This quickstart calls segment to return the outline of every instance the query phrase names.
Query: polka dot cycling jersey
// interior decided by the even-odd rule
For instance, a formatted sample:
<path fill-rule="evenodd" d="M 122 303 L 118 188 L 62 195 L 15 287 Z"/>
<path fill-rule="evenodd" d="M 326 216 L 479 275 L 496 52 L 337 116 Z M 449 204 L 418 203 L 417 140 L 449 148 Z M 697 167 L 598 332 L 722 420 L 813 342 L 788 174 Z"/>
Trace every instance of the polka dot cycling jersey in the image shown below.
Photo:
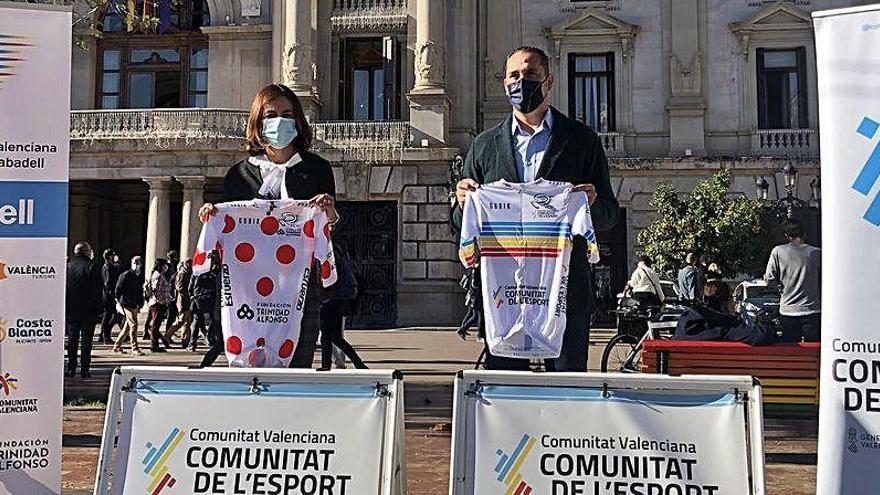
<path fill-rule="evenodd" d="M 519 358 L 554 358 L 559 356 L 566 322 L 568 271 L 574 236 L 583 236 L 587 243 L 590 263 L 599 262 L 599 252 L 586 194 L 572 191 L 571 184 L 540 179 L 529 183 L 521 184 L 499 181 L 484 185 L 468 195 L 463 211 L 459 257 L 466 266 L 475 266 L 479 261 L 487 345 L 492 355 Z"/>
<path fill-rule="evenodd" d="M 300 328 L 311 271 L 317 265 L 321 282 L 326 288 L 335 283 L 337 278 L 328 220 L 323 211 L 306 201 L 288 200 L 253 200 L 217 204 L 217 213 L 204 225 L 193 259 L 194 275 L 210 270 L 210 251 L 216 251 L 220 258 L 220 296 L 221 318 L 227 359 L 232 367 L 287 367 L 299 342 Z"/>

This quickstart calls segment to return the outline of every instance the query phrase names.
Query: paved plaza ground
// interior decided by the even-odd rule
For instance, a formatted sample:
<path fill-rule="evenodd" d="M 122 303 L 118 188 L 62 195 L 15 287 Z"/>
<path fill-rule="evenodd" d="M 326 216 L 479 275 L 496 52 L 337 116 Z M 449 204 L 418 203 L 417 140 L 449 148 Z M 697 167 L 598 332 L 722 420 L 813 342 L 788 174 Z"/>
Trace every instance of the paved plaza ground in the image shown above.
<path fill-rule="evenodd" d="M 382 331 L 350 331 L 346 335 L 372 368 L 389 368 L 403 371 L 405 389 L 406 453 L 409 493 L 413 495 L 439 495 L 448 493 L 448 470 L 452 406 L 452 387 L 454 375 L 458 370 L 472 368 L 483 345 L 477 341 L 461 341 L 453 331 L 441 329 L 406 329 Z M 201 360 L 202 352 L 194 354 L 184 350 L 173 350 L 166 354 L 137 356 L 114 354 L 107 345 L 96 345 L 92 369 L 93 377 L 85 380 L 78 378 L 68 380 L 65 385 L 65 407 L 63 447 L 63 477 L 64 493 L 91 493 L 99 448 L 104 412 L 99 402 L 105 402 L 112 370 L 123 365 L 193 366 Z M 768 495 L 803 495 L 815 493 L 816 436 L 814 423 L 801 421 L 768 421 L 765 430 L 768 482 Z M 594 343 L 590 350 L 590 368 L 598 368 L 603 346 L 612 331 L 595 330 L 593 335 Z M 226 365 L 222 357 L 215 365 Z"/>

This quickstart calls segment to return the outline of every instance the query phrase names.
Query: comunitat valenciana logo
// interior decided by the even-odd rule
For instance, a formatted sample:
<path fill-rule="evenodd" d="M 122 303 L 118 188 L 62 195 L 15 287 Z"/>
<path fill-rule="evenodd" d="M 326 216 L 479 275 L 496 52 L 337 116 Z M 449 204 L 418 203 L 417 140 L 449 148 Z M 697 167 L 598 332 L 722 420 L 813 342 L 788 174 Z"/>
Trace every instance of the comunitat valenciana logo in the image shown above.
<path fill-rule="evenodd" d="M 0 372 L 0 391 L 6 396 L 10 396 L 14 391 L 18 389 L 18 379 L 14 377 L 8 372 Z"/>
<path fill-rule="evenodd" d="M 528 434 L 524 434 L 513 450 L 508 453 L 501 449 L 497 449 L 498 461 L 494 469 L 496 476 L 496 481 L 506 486 L 504 494 L 532 495 L 532 488 L 528 482 L 524 480 L 521 471 L 522 466 L 528 456 L 535 446 L 536 440 Z"/>
<path fill-rule="evenodd" d="M 878 143 L 870 154 L 852 186 L 852 188 L 864 196 L 868 196 L 880 178 L 880 143 Z M 874 139 L 880 126 L 880 123 L 868 117 L 864 117 L 856 131 L 860 135 L 870 140 Z M 868 207 L 863 216 L 864 219 L 875 226 L 880 226 L 880 192 L 878 192 Z"/>
<path fill-rule="evenodd" d="M 176 478 L 170 473 L 167 463 L 169 458 L 184 438 L 184 432 L 177 427 L 173 427 L 161 443 L 155 445 L 151 442 L 147 442 L 145 446 L 146 454 L 142 462 L 144 468 L 143 473 L 149 476 L 151 480 L 150 484 L 146 488 L 146 493 L 153 495 L 158 495 L 162 493 L 164 489 L 173 487 L 177 482 Z"/>

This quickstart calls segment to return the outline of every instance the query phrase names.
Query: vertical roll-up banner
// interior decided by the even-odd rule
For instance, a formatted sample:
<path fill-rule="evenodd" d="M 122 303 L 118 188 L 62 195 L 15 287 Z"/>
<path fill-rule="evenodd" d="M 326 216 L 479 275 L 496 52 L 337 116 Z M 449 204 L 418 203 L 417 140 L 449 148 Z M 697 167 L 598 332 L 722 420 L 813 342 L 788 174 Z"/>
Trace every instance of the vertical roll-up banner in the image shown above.
<path fill-rule="evenodd" d="M 0 494 L 58 494 L 61 488 L 61 443 L 65 298 L 65 262 L 67 223 L 71 49 L 71 9 L 21 3 L 0 2 Z"/>
<path fill-rule="evenodd" d="M 877 493 L 880 480 L 880 328 L 878 324 L 878 283 L 880 276 L 880 88 L 880 5 L 814 13 L 817 60 L 822 182 L 823 262 L 822 354 L 817 486 L 817 493 L 825 495 Z"/>

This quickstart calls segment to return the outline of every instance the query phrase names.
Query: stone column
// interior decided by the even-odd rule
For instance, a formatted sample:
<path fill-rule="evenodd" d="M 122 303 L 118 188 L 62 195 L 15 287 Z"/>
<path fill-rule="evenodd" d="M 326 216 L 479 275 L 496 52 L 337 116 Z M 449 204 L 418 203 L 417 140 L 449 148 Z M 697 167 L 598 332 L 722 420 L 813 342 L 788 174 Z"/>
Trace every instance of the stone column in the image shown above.
<path fill-rule="evenodd" d="M 416 141 L 426 137 L 432 142 L 447 143 L 450 115 L 450 102 L 446 89 L 446 0 L 417 0 L 416 42 L 415 53 L 415 86 L 407 96 L 410 103 L 411 124 L 417 132 Z"/>
<path fill-rule="evenodd" d="M 272 65 L 271 74 L 272 82 L 282 81 L 282 55 L 285 37 L 284 28 L 284 0 L 272 0 Z"/>
<path fill-rule="evenodd" d="M 189 177 L 176 177 L 176 180 L 182 184 L 183 188 L 183 194 L 181 224 L 181 232 L 179 252 L 181 253 L 181 259 L 192 256 L 196 244 L 200 233 L 202 224 L 198 217 L 198 211 L 204 202 L 203 197 L 205 181 L 205 177 L 199 176 L 193 176 Z"/>
<path fill-rule="evenodd" d="M 314 62 L 314 56 L 312 40 L 313 22 L 313 12 L 312 0 L 287 0 L 284 15 L 284 47 L 282 57 L 282 77 L 284 84 L 290 87 L 300 99 L 306 114 L 313 122 L 319 116 L 321 103 L 315 89 L 316 66 Z"/>
<path fill-rule="evenodd" d="M 671 51 L 669 59 L 671 95 L 668 106 L 670 122 L 670 154 L 680 156 L 688 154 L 687 149 L 695 156 L 705 155 L 705 117 L 706 105 L 704 96 L 703 71 L 704 54 L 701 48 L 700 36 L 704 15 L 705 4 L 697 0 L 677 0 L 671 3 Z"/>
<path fill-rule="evenodd" d="M 143 179 L 149 186 L 149 198 L 146 247 L 145 246 L 144 267 L 145 273 L 150 273 L 156 258 L 164 256 L 169 249 L 170 200 L 169 200 L 172 177 L 165 176 L 163 177 L 147 177 Z"/>

